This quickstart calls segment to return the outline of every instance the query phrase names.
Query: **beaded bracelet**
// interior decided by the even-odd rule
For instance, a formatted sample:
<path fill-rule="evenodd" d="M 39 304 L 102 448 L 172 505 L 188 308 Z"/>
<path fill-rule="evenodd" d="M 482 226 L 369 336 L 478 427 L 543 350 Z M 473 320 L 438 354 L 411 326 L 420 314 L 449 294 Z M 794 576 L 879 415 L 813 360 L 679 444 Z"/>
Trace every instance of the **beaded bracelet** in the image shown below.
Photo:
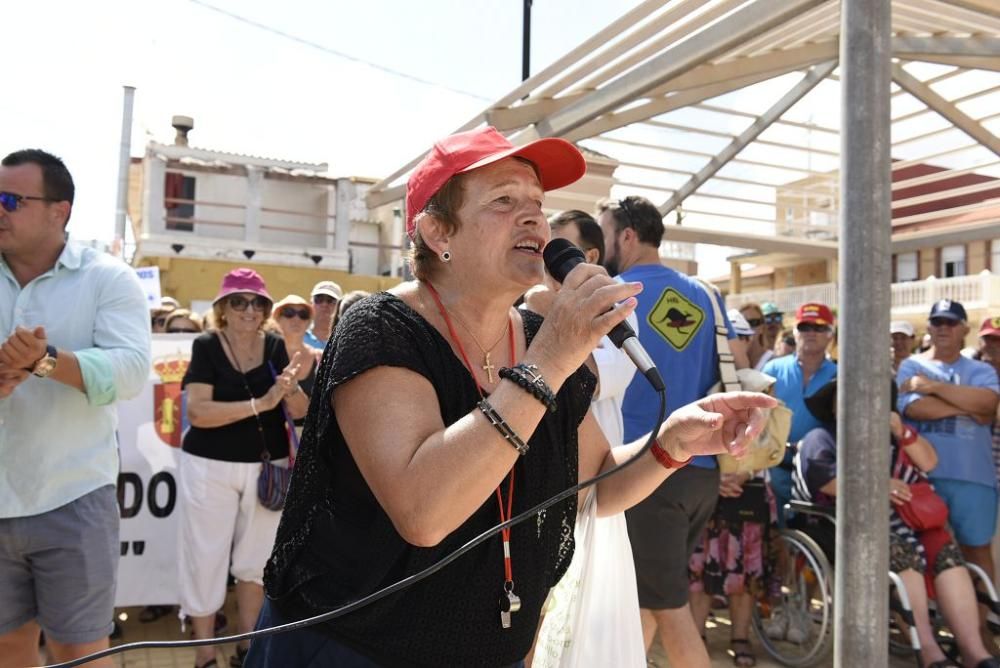
<path fill-rule="evenodd" d="M 529 447 L 513 430 L 485 398 L 476 405 L 497 430 L 518 452 L 522 456 L 528 453 Z"/>
<path fill-rule="evenodd" d="M 652 446 L 651 451 L 654 457 L 664 468 L 676 470 L 682 468 L 691 462 L 694 457 L 690 457 L 686 460 L 680 462 L 674 459 L 660 444 L 658 440 Z"/>
<path fill-rule="evenodd" d="M 499 374 L 500 379 L 507 379 L 515 383 L 545 405 L 549 412 L 556 412 L 557 406 L 555 395 L 539 373 L 536 365 L 518 364 L 511 368 L 504 367 L 500 369 Z"/>

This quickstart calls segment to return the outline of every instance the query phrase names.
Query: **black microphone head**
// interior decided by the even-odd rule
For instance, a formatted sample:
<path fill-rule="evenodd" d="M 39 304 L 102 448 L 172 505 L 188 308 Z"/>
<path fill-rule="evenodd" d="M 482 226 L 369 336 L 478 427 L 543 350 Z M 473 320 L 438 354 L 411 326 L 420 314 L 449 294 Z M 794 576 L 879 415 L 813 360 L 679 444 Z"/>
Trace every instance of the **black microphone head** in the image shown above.
<path fill-rule="evenodd" d="M 543 250 L 543 258 L 548 273 L 557 281 L 561 283 L 569 272 L 578 264 L 586 261 L 583 251 L 566 239 L 558 238 L 550 241 Z"/>

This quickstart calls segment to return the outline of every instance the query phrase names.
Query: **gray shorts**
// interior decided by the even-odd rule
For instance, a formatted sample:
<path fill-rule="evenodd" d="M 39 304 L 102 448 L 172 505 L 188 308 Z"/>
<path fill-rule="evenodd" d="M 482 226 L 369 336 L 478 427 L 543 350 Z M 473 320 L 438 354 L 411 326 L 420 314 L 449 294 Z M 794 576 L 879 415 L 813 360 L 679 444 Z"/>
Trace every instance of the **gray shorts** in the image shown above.
<path fill-rule="evenodd" d="M 627 526 L 634 559 L 640 608 L 657 610 L 681 608 L 688 603 L 689 580 L 688 567 L 690 558 L 707 523 L 714 511 L 718 497 L 720 474 L 717 468 L 708 469 L 690 465 L 676 472 L 648 497 L 626 512 Z"/>
<path fill-rule="evenodd" d="M 112 631 L 115 583 L 119 554 L 119 511 L 115 487 L 108 484 L 52 511 L 29 517 L 0 519 L 0 636 L 13 631 L 36 619 L 48 637 L 65 645 L 93 642 L 109 635 Z"/>

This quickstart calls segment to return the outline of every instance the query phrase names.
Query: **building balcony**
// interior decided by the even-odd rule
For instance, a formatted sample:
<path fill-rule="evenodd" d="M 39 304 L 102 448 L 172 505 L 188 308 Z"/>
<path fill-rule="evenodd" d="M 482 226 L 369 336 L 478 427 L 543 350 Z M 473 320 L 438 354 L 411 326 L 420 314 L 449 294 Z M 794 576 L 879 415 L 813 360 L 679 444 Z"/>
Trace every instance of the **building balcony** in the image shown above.
<path fill-rule="evenodd" d="M 974 320 L 970 311 L 1000 311 L 1000 276 L 985 270 L 976 275 L 947 278 L 929 278 L 918 281 L 891 284 L 891 309 L 894 317 L 925 316 L 932 304 L 941 299 L 949 299 L 961 302 L 970 312 L 970 318 Z M 729 294 L 726 299 L 727 308 L 737 308 L 743 304 L 751 302 L 773 302 L 783 313 L 794 313 L 799 305 L 811 301 L 824 303 L 836 307 L 839 302 L 839 292 L 837 283 L 823 283 L 780 289 Z"/>

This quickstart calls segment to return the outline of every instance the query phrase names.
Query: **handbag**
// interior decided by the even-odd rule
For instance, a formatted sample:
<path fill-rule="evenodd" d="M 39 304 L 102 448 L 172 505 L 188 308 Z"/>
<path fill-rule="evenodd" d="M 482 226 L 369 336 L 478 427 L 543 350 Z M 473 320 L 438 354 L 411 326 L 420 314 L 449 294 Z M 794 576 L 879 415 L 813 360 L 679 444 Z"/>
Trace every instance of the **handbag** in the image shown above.
<path fill-rule="evenodd" d="M 294 451 L 290 443 L 288 468 L 272 463 L 260 417 L 255 411 L 255 418 L 262 445 L 260 471 L 257 482 L 257 497 L 262 506 L 273 511 L 281 511 L 284 506 L 290 483 L 294 461 Z M 256 399 L 246 380 L 245 374 L 225 333 L 220 330 L 219 333 L 229 349 L 240 373 L 241 379 L 250 398 Z M 290 436 L 297 449 L 297 438 L 292 420 L 282 400 L 280 404 L 287 425 L 291 425 Z M 273 380 L 277 382 L 277 373 L 271 361 L 266 361 Z"/>
<path fill-rule="evenodd" d="M 768 411 L 765 427 L 746 455 L 739 458 L 724 453 L 716 456 L 720 473 L 751 472 L 766 469 L 780 464 L 784 456 L 791 427 L 792 411 L 781 402 Z M 735 369 L 734 358 L 729 347 L 728 332 L 718 301 L 719 297 L 716 287 L 698 278 L 699 283 L 709 296 L 713 309 L 720 381 L 709 390 L 709 395 L 721 392 L 744 390 L 768 393 L 776 379 L 753 369 Z"/>
<path fill-rule="evenodd" d="M 905 523 L 916 532 L 943 527 L 948 521 L 948 508 L 946 503 L 934 490 L 930 482 L 926 480 L 908 484 L 912 497 L 909 501 L 895 505 L 896 512 Z M 900 448 L 895 471 L 893 477 L 899 479 L 906 454 Z"/>

